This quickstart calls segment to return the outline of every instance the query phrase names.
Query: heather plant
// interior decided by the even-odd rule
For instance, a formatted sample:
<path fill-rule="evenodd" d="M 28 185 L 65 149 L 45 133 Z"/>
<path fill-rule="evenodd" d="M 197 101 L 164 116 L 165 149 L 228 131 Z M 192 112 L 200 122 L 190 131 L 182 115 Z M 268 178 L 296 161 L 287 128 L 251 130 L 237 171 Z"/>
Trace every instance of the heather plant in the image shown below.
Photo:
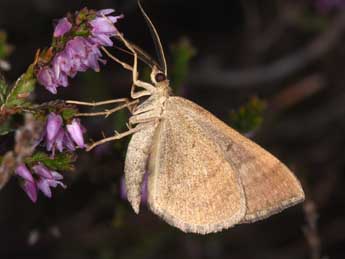
<path fill-rule="evenodd" d="M 52 188 L 60 187 L 67 188 L 63 182 L 63 172 L 73 169 L 73 165 L 76 160 L 76 149 L 85 149 L 86 145 L 84 140 L 86 131 L 77 115 L 78 111 L 76 106 L 60 100 L 55 100 L 44 103 L 36 103 L 33 98 L 33 93 L 37 87 L 42 86 L 52 94 L 56 94 L 62 87 L 68 87 L 72 85 L 72 79 L 80 72 L 84 72 L 90 69 L 99 72 L 102 65 L 107 64 L 100 48 L 113 46 L 112 38 L 120 34 L 114 25 L 123 15 L 113 15 L 114 9 L 107 9 L 96 11 L 85 8 L 77 12 L 68 14 L 63 18 L 59 19 L 54 29 L 52 41 L 49 47 L 37 51 L 34 61 L 23 75 L 10 87 L 2 76 L 0 80 L 0 132 L 2 136 L 15 131 L 15 142 L 13 147 L 0 157 L 0 188 L 4 186 L 12 176 L 17 176 L 21 187 L 32 201 L 36 203 L 39 191 L 49 198 L 52 198 Z M 5 44 L 1 44 L 1 58 L 6 56 L 9 51 Z M 18 116 L 23 118 L 23 125 L 16 123 Z M 5 34 L 1 33 L 1 39 L 5 40 Z"/>

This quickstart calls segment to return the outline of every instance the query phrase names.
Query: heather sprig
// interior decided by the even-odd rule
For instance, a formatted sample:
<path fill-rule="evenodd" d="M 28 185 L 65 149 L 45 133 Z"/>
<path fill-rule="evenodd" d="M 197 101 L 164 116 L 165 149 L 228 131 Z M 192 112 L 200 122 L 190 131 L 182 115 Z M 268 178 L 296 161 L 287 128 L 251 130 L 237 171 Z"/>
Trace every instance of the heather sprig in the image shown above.
<path fill-rule="evenodd" d="M 48 115 L 46 124 L 45 129 L 43 133 L 42 139 L 44 139 L 46 146 L 46 150 L 52 152 L 52 156 L 54 156 L 56 148 L 60 153 L 65 149 L 72 152 L 77 148 L 84 148 L 85 146 L 84 139 L 83 135 L 85 131 L 85 129 L 81 124 L 79 119 L 75 118 L 68 124 L 67 124 L 65 129 L 63 126 L 63 119 L 61 115 L 60 115 L 53 112 Z"/>
<path fill-rule="evenodd" d="M 34 204 L 37 200 L 38 191 L 41 191 L 46 197 L 51 198 L 52 196 L 51 188 L 55 188 L 59 185 L 64 188 L 67 188 L 62 182 L 63 176 L 57 172 L 49 169 L 41 163 L 39 163 L 33 166 L 31 172 L 25 164 L 19 164 L 15 170 L 15 174 L 20 177 L 22 183 L 22 187 L 25 192 L 31 200 Z"/>
<path fill-rule="evenodd" d="M 0 74 L 0 135 L 6 135 L 10 132 L 15 132 L 15 140 L 14 147 L 0 157 L 0 190 L 14 174 L 20 179 L 22 188 L 32 201 L 36 202 L 39 190 L 47 197 L 52 197 L 51 189 L 58 186 L 67 187 L 62 183 L 63 177 L 59 172 L 65 172 L 73 169 L 76 158 L 75 151 L 86 147 L 84 138 L 85 130 L 79 119 L 74 116 L 79 112 L 74 106 L 58 100 L 40 104 L 34 102 L 32 93 L 35 89 L 37 81 L 52 93 L 56 95 L 58 87 L 66 87 L 70 85 L 70 79 L 75 77 L 78 72 L 84 72 L 90 69 L 98 72 L 106 62 L 102 57 L 101 48 L 113 46 L 112 38 L 119 33 L 114 25 L 123 15 L 113 15 L 114 9 L 106 9 L 98 11 L 85 8 L 58 20 L 54 28 L 51 46 L 37 52 L 34 61 L 25 72 L 11 87 Z M 12 123 L 14 115 L 21 115 L 24 119 L 23 125 Z"/>
<path fill-rule="evenodd" d="M 55 27 L 52 47 L 41 54 L 36 70 L 36 75 L 39 83 L 43 85 L 47 90 L 54 94 L 57 94 L 57 88 L 61 86 L 66 87 L 69 85 L 68 78 L 74 78 L 78 72 L 84 72 L 90 68 L 99 73 L 100 69 L 100 63 L 105 64 L 106 62 L 102 57 L 100 48 L 104 46 L 114 46 L 111 38 L 117 35 L 118 31 L 114 25 L 123 15 L 114 16 L 110 15 L 115 11 L 112 9 L 106 9 L 96 12 L 85 8 L 79 12 L 60 19 Z"/>

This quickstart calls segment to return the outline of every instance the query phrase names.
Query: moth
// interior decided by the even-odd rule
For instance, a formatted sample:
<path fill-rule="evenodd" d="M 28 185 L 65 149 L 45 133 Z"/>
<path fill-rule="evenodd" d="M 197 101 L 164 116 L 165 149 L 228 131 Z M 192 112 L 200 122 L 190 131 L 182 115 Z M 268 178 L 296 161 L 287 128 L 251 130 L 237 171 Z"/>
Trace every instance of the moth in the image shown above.
<path fill-rule="evenodd" d="M 172 96 L 167 77 L 167 66 L 161 42 L 157 32 L 151 21 L 139 3 L 140 8 L 153 33 L 163 65 L 153 62 L 144 52 L 120 35 L 118 36 L 134 57 L 134 64 L 131 66 L 113 57 L 115 61 L 132 71 L 133 81 L 131 96 L 132 100 L 142 100 L 133 110 L 129 122 L 130 127 L 128 131 L 100 141 L 91 145 L 89 149 L 104 142 L 121 138 L 133 134 L 128 146 L 125 162 L 125 180 L 128 199 L 135 212 L 138 213 L 141 199 L 141 188 L 145 173 L 148 172 L 148 205 L 151 210 L 171 225 L 185 232 L 204 234 L 221 231 L 237 224 L 254 222 L 268 217 L 304 200 L 304 193 L 301 185 L 292 172 L 281 162 L 271 154 L 224 123 L 209 112 L 196 104 L 182 97 Z M 138 57 L 152 66 L 151 83 L 138 80 Z"/>

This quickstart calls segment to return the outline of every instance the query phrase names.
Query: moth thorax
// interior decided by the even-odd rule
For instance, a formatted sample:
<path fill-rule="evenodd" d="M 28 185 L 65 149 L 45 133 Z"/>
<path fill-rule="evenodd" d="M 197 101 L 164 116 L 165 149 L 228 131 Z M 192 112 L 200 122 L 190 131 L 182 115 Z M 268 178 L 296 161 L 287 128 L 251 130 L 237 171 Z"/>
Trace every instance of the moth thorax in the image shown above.
<path fill-rule="evenodd" d="M 158 94 L 162 96 L 169 96 L 171 93 L 171 88 L 169 86 L 169 82 L 168 80 L 164 80 L 166 81 L 158 82 L 155 84 Z"/>

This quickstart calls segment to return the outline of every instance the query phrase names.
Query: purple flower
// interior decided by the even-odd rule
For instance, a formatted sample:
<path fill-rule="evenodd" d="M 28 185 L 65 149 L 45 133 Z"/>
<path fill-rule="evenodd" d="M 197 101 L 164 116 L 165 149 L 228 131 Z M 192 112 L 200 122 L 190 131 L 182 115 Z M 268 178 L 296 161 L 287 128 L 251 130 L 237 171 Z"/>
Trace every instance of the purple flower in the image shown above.
<path fill-rule="evenodd" d="M 112 9 L 105 9 L 97 12 L 97 17 L 93 20 L 89 22 L 92 28 L 91 30 L 92 38 L 91 36 L 91 41 L 97 44 L 105 46 L 113 46 L 113 42 L 110 38 L 117 35 L 118 31 L 114 25 L 118 20 L 119 19 L 123 18 L 123 15 L 113 16 L 105 16 L 114 12 L 114 10 Z"/>
<path fill-rule="evenodd" d="M 53 60 L 52 65 L 52 67 L 54 72 L 54 76 L 57 78 L 59 78 L 61 74 L 63 74 L 68 75 L 68 76 L 73 78 L 76 75 L 77 71 L 72 72 L 72 63 L 70 59 L 70 56 L 65 50 L 58 53 Z"/>
<path fill-rule="evenodd" d="M 24 180 L 22 187 L 23 189 L 34 204 L 37 200 L 38 189 L 47 197 L 51 199 L 52 195 L 51 188 L 55 188 L 59 185 L 66 189 L 66 186 L 60 181 L 63 180 L 63 176 L 57 172 L 50 170 L 42 164 L 40 163 L 32 167 L 36 177 L 34 178 L 32 174 L 26 166 L 25 164 L 21 164 L 16 168 L 15 173 L 19 176 Z"/>
<path fill-rule="evenodd" d="M 31 200 L 31 201 L 35 203 L 37 200 L 37 189 L 34 178 L 29 170 L 26 166 L 25 164 L 20 164 L 15 170 L 15 174 L 21 177 L 24 181 L 22 187 L 25 192 Z"/>
<path fill-rule="evenodd" d="M 85 72 L 89 67 L 97 72 L 100 70 L 99 61 L 103 62 L 102 58 L 101 60 L 102 54 L 97 45 L 91 43 L 88 39 L 81 37 L 76 37 L 67 43 L 65 51 L 70 61 L 71 66 L 70 71 L 65 71 L 68 75 L 73 76 L 77 72 Z"/>
<path fill-rule="evenodd" d="M 64 133 L 62 128 L 63 122 L 63 120 L 61 116 L 54 113 L 50 113 L 48 116 L 46 126 L 46 139 L 47 149 L 48 151 L 52 151 L 55 147 L 56 146 L 61 147 L 61 146 L 63 139 L 63 133 Z M 62 149 L 63 148 L 58 148 L 61 153 Z"/>
<path fill-rule="evenodd" d="M 80 148 L 84 148 L 85 144 L 83 136 L 85 129 L 81 124 L 79 119 L 73 119 L 70 124 L 66 125 L 66 130 L 63 126 L 63 120 L 61 116 L 52 112 L 48 116 L 45 130 L 43 134 L 45 137 L 46 147 L 48 151 L 52 151 L 53 157 L 56 149 L 61 152 L 66 148 L 66 149 L 70 151 L 74 151 L 77 145 Z M 43 136 L 42 140 L 45 138 Z"/>
<path fill-rule="evenodd" d="M 63 142 L 64 145 L 68 150 L 73 152 L 73 150 L 74 152 L 76 148 L 74 143 L 69 133 L 65 132 Z"/>
<path fill-rule="evenodd" d="M 33 182 L 34 182 L 34 179 L 31 173 L 28 168 L 27 168 L 25 164 L 21 164 L 16 168 L 15 173 L 26 181 Z"/>
<path fill-rule="evenodd" d="M 37 200 L 37 188 L 35 182 L 33 182 L 25 181 L 22 187 L 25 192 L 33 203 L 35 203 Z"/>
<path fill-rule="evenodd" d="M 37 74 L 37 78 L 40 83 L 41 84 L 49 91 L 53 94 L 56 94 L 58 85 L 53 72 L 48 66 L 45 66 L 40 69 Z"/>
<path fill-rule="evenodd" d="M 76 143 L 79 148 L 84 148 L 85 146 L 83 135 L 84 130 L 83 127 L 82 127 L 79 119 L 73 119 L 71 124 L 69 124 L 66 126 L 69 134 L 73 141 Z"/>
<path fill-rule="evenodd" d="M 116 11 L 114 9 L 110 9 L 110 8 L 108 9 L 103 9 L 98 11 L 97 14 L 99 16 L 103 16 L 103 15 L 105 16 L 110 14 Z"/>
<path fill-rule="evenodd" d="M 35 173 L 39 176 L 39 178 L 36 183 L 38 188 L 46 197 L 50 198 L 52 197 L 51 188 L 50 190 L 51 187 L 55 188 L 59 185 L 64 188 L 66 188 L 66 186 L 59 180 L 63 180 L 63 176 L 60 174 L 54 171 L 52 171 L 47 168 L 43 165 L 42 164 L 38 164 L 32 168 Z"/>
<path fill-rule="evenodd" d="M 63 36 L 63 35 L 71 30 L 72 26 L 72 25 L 68 20 L 67 18 L 63 18 L 59 20 L 58 23 L 55 28 L 54 33 L 54 37 L 59 37 Z"/>
<path fill-rule="evenodd" d="M 56 53 L 54 57 L 50 63 L 40 68 L 37 72 L 37 79 L 47 90 L 54 94 L 57 94 L 57 88 L 61 86 L 65 87 L 69 86 L 68 77 L 74 78 L 77 72 L 84 72 L 90 68 L 97 72 L 100 71 L 100 62 L 104 64 L 107 63 L 102 58 L 102 54 L 99 48 L 103 46 L 114 46 L 111 37 L 116 36 L 118 32 L 114 25 L 123 15 L 113 16 L 108 16 L 115 11 L 112 9 L 105 9 L 97 12 L 94 19 L 86 21 L 89 26 L 90 36 L 86 37 L 72 35 L 71 39 L 67 42 L 62 50 Z M 59 20 L 59 21 L 54 30 L 54 37 L 59 37 L 71 31 L 72 25 L 66 17 Z"/>

